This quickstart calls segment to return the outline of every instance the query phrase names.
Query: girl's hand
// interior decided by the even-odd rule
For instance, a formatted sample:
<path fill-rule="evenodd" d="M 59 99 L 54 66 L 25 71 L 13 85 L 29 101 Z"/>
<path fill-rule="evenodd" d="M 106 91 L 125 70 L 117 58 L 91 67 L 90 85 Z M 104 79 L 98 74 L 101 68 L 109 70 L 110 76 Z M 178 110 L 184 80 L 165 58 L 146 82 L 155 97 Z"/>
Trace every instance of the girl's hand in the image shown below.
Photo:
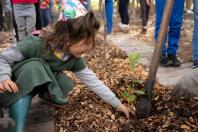
<path fill-rule="evenodd" d="M 127 120 L 128 119 L 130 118 L 129 113 L 130 113 L 130 109 L 124 105 L 123 104 L 119 104 L 121 105 L 118 105 L 117 109 L 119 109 L 117 110 L 123 112 L 126 116 Z"/>
<path fill-rule="evenodd" d="M 13 92 L 15 93 L 18 92 L 18 87 L 13 81 L 9 80 L 5 80 L 1 82 L 0 85 L 0 93 L 2 93 L 6 91 Z"/>

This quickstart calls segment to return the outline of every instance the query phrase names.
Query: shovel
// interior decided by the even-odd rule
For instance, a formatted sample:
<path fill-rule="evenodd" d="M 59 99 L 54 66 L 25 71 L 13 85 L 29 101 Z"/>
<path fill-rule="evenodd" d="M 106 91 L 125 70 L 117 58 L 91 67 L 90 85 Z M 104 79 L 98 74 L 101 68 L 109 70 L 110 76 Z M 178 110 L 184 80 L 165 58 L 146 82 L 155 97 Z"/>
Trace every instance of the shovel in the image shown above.
<path fill-rule="evenodd" d="M 144 87 L 145 91 L 145 95 L 141 96 L 138 100 L 136 105 L 136 109 L 135 113 L 137 118 L 143 118 L 148 117 L 150 112 L 151 106 L 151 99 L 153 87 L 155 83 L 156 75 L 160 58 L 161 54 L 161 50 L 163 46 L 168 29 L 168 27 L 170 19 L 172 13 L 172 9 L 174 4 L 174 0 L 166 0 L 166 4 L 164 9 L 163 16 L 160 27 L 160 29 L 158 37 L 157 43 L 155 46 L 155 47 L 152 58 L 150 67 L 149 68 L 149 72 L 147 80 Z"/>

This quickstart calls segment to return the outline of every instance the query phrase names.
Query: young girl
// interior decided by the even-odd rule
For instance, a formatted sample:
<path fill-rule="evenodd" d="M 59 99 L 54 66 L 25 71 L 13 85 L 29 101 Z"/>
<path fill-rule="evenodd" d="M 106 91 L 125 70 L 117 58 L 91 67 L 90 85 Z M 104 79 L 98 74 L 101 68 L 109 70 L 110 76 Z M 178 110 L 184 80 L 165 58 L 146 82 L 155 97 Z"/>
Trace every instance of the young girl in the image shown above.
<path fill-rule="evenodd" d="M 108 103 L 122 112 L 129 118 L 129 109 L 121 103 L 114 93 L 97 78 L 91 70 L 87 68 L 81 56 L 83 54 L 93 48 L 95 44 L 95 37 L 99 27 L 99 23 L 92 12 L 87 12 L 81 4 L 77 1 L 64 0 L 62 4 L 64 10 L 60 13 L 59 21 L 57 22 L 53 33 L 44 39 L 34 36 L 30 36 L 20 42 L 14 47 L 12 47 L 0 54 L 0 104 L 1 107 L 9 107 L 9 111 L 10 117 L 14 119 L 16 123 L 16 127 L 12 130 L 16 132 L 23 132 L 26 116 L 33 96 L 38 93 L 42 98 L 56 106 L 63 106 L 68 102 L 66 98 L 73 87 L 73 81 L 62 72 L 65 70 L 69 70 L 75 73 L 76 76 L 84 83 L 88 86 L 88 88 L 94 92 Z M 47 96 L 44 95 L 48 92 Z"/>

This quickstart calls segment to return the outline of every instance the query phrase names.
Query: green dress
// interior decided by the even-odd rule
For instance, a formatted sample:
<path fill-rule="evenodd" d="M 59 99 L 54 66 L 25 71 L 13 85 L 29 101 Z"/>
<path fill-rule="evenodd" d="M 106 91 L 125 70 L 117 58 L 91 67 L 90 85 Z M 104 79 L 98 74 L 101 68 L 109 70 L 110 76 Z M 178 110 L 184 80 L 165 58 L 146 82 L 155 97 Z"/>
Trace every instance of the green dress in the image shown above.
<path fill-rule="evenodd" d="M 30 36 L 25 39 L 21 41 L 17 44 L 17 47 L 22 54 L 25 59 L 26 60 L 16 63 L 12 68 L 12 80 L 17 84 L 19 88 L 19 92 L 15 93 L 6 92 L 1 94 L 0 95 L 0 106 L 3 107 L 7 107 L 14 102 L 20 98 L 30 93 L 35 89 L 37 88 L 41 89 L 45 87 L 50 94 L 54 96 L 62 97 L 66 97 L 73 87 L 73 81 L 63 73 L 64 70 L 68 70 L 74 72 L 75 72 L 83 70 L 86 66 L 82 58 L 71 57 L 66 61 L 57 58 L 53 53 L 48 55 L 47 56 L 44 52 L 44 48 L 43 48 L 45 44 L 44 40 L 39 37 L 31 36 Z"/>

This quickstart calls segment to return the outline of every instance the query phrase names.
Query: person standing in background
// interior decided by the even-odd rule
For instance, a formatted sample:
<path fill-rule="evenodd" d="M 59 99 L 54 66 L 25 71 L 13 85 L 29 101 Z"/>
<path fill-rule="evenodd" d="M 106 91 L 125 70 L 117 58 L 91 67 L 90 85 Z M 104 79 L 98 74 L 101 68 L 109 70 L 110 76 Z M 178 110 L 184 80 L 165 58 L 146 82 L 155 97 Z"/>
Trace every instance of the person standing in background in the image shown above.
<path fill-rule="evenodd" d="M 103 7 L 103 9 L 104 9 L 102 12 L 105 13 L 106 19 L 106 34 L 108 35 L 112 33 L 113 23 L 113 0 L 103 0 L 105 1 L 101 0 L 99 2 L 99 10 L 101 11 L 102 10 L 102 7 Z M 104 1 L 105 3 L 106 4 L 103 3 Z M 103 6 L 104 6 L 105 4 L 105 7 L 104 7 Z"/>
<path fill-rule="evenodd" d="M 193 63 L 193 68 L 197 68 L 198 66 L 198 0 L 193 0 L 194 12 L 194 29 L 193 33 L 192 46 Z"/>
<path fill-rule="evenodd" d="M 3 17 L 3 0 L 0 0 L 0 31 L 3 31 L 4 27 L 3 22 L 4 22 Z"/>
<path fill-rule="evenodd" d="M 143 25 L 142 29 L 142 33 L 146 33 L 147 31 L 147 25 L 148 21 L 149 13 L 150 6 L 146 3 L 146 0 L 139 0 L 140 4 L 141 12 L 142 26 Z"/>
<path fill-rule="evenodd" d="M 30 34 L 35 30 L 36 18 L 36 14 L 35 7 L 34 3 L 36 3 L 39 1 L 37 0 L 12 0 L 12 2 L 14 10 L 14 18 L 16 22 L 18 32 L 18 36 L 19 40 L 23 39 L 26 36 L 32 35 Z"/>
<path fill-rule="evenodd" d="M 49 24 L 50 20 L 50 7 L 49 9 L 50 5 L 50 0 L 40 0 L 40 11 L 41 15 L 42 27 L 45 27 Z"/>
<path fill-rule="evenodd" d="M 193 11 L 191 10 L 192 6 L 192 0 L 186 0 L 186 13 L 189 14 L 193 14 Z"/>
<path fill-rule="evenodd" d="M 11 31 L 12 26 L 13 28 L 12 23 L 12 10 L 10 0 L 4 0 L 4 5 L 3 3 L 4 7 L 4 11 L 5 15 L 4 16 L 4 20 L 5 22 L 4 23 L 5 31 Z"/>
<path fill-rule="evenodd" d="M 119 23 L 120 28 L 129 28 L 129 15 L 128 10 L 129 0 L 118 0 L 118 11 L 121 19 L 121 23 Z"/>
<path fill-rule="evenodd" d="M 176 0 L 174 3 L 172 13 L 169 24 L 169 29 L 167 35 L 167 37 L 164 43 L 162 50 L 161 58 L 160 62 L 162 66 L 169 67 L 169 66 L 178 67 L 182 64 L 181 63 L 177 57 L 177 53 L 179 46 L 180 33 L 183 20 L 184 8 L 184 0 Z M 157 42 L 159 32 L 164 10 L 166 4 L 166 0 L 155 0 L 156 10 L 156 15 L 155 34 L 155 41 Z M 151 5 L 151 0 L 147 0 L 147 4 Z M 166 41 L 168 37 L 168 46 L 166 46 Z"/>

